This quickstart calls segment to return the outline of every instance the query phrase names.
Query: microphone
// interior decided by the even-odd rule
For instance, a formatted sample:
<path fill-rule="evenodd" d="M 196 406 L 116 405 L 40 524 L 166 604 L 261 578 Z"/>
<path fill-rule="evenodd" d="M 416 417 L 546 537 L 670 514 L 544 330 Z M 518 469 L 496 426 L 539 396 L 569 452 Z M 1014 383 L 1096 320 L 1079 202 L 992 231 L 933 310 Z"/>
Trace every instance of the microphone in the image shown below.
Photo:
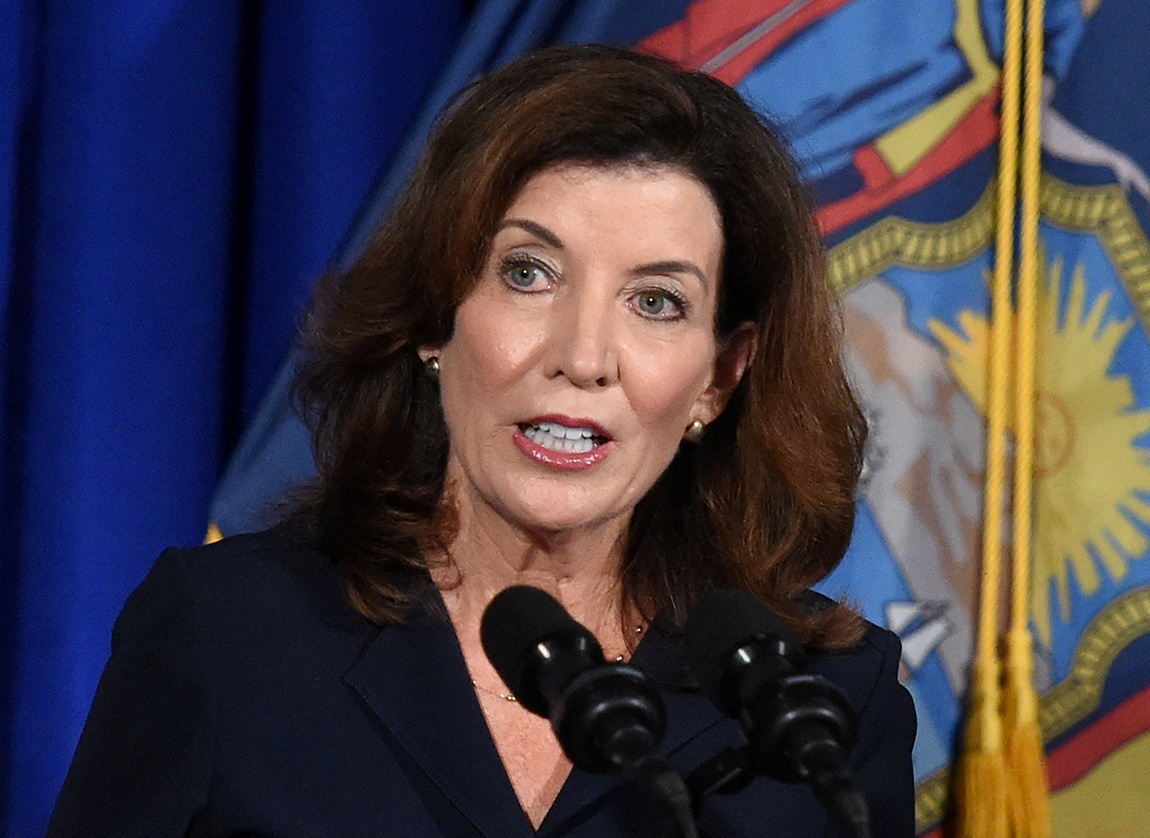
<path fill-rule="evenodd" d="M 488 606 L 481 622 L 481 642 L 487 656 L 513 695 L 527 710 L 549 719 L 560 745 L 574 765 L 594 773 L 619 772 L 642 787 L 656 805 L 664 833 L 679 838 L 698 838 L 688 789 L 682 778 L 657 751 L 666 729 L 666 709 L 652 682 L 639 668 L 606 661 L 595 637 L 546 592 L 529 586 L 513 586 L 499 593 Z"/>
<path fill-rule="evenodd" d="M 513 695 L 527 710 L 549 719 L 563 750 L 575 765 L 592 772 L 624 771 L 654 754 L 666 728 L 666 710 L 654 686 L 645 674 L 632 666 L 607 663 L 595 637 L 546 592 L 529 586 L 513 586 L 501 592 L 491 601 L 481 621 L 481 642 L 487 656 Z"/>
<path fill-rule="evenodd" d="M 712 591 L 704 595 L 692 610 L 684 627 L 688 665 L 713 704 L 726 714 L 739 720 L 749 743 L 750 763 L 756 772 L 787 782 L 807 782 L 826 807 L 861 837 L 870 836 L 868 806 L 856 786 L 846 758 L 855 738 L 856 714 L 839 689 L 825 677 L 803 672 L 805 653 L 801 643 L 781 618 L 757 598 L 747 592 L 729 589 Z"/>

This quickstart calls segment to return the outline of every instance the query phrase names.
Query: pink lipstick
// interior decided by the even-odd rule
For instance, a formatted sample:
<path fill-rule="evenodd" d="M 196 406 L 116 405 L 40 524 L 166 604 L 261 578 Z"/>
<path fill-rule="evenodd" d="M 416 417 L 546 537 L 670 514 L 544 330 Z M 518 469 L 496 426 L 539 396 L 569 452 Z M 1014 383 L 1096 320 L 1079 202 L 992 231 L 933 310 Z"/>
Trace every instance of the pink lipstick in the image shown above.
<path fill-rule="evenodd" d="M 558 415 L 549 415 L 532 418 L 529 422 L 520 423 L 512 439 L 521 452 L 533 460 L 543 465 L 560 470 L 575 471 L 585 470 L 603 461 L 614 450 L 610 436 L 598 423 L 591 420 Z"/>

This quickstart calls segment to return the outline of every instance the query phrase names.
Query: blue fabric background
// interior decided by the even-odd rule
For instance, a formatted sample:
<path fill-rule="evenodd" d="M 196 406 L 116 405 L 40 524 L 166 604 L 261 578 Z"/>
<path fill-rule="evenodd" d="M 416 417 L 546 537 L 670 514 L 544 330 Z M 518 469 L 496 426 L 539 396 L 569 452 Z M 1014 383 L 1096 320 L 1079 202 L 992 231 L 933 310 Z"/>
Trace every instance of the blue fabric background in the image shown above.
<path fill-rule="evenodd" d="M 466 0 L 302 2 L 279 4 L 162 0 L 122 4 L 78 0 L 12 1 L 0 4 L 0 368 L 2 455 L 0 485 L 0 832 L 13 837 L 42 834 L 107 653 L 112 622 L 126 597 L 165 545 L 198 543 L 205 535 L 210 500 L 228 456 L 290 345 L 296 319 L 312 282 L 334 252 L 454 49 L 472 9 Z"/>

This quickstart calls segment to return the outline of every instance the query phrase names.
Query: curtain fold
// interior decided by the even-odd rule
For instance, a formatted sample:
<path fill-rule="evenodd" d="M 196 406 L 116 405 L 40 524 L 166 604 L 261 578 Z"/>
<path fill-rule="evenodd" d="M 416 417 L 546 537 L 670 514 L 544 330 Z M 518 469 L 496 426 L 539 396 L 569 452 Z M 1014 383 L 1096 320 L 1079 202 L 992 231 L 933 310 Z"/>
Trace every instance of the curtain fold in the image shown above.
<path fill-rule="evenodd" d="M 0 295 L 3 464 L 0 473 L 0 536 L 4 544 L 0 594 L 0 825 L 7 836 L 41 835 L 107 654 L 112 621 L 161 548 L 202 540 L 211 496 L 234 443 L 274 376 L 311 283 L 332 254 L 451 52 L 471 10 L 463 0 L 430 0 L 416 5 L 373 2 L 273 4 L 160 0 L 127 5 L 74 1 L 3 3 L 0 20 Z"/>

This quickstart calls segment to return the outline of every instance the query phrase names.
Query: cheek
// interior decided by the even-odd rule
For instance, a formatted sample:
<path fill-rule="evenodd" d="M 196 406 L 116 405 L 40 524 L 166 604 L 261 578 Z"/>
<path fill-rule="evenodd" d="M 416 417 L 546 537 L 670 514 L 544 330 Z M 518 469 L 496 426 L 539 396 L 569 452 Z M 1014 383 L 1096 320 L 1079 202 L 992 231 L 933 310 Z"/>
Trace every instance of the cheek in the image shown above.
<path fill-rule="evenodd" d="M 706 361 L 711 357 L 707 347 L 701 346 L 694 352 L 686 353 L 660 354 L 643 363 L 641 359 L 633 365 L 629 377 L 628 396 L 633 410 L 643 424 L 652 428 L 665 426 L 677 436 L 690 421 L 689 417 L 693 407 L 710 382 L 710 366 Z"/>
<path fill-rule="evenodd" d="M 497 307 L 482 304 L 478 299 L 458 309 L 453 338 L 445 345 L 441 354 L 441 383 L 443 398 L 462 405 L 469 410 L 482 407 L 484 402 L 472 400 L 483 394 L 497 393 L 513 385 L 522 375 L 523 370 L 529 367 L 536 348 L 544 338 L 543 330 L 535 323 L 501 315 Z"/>

